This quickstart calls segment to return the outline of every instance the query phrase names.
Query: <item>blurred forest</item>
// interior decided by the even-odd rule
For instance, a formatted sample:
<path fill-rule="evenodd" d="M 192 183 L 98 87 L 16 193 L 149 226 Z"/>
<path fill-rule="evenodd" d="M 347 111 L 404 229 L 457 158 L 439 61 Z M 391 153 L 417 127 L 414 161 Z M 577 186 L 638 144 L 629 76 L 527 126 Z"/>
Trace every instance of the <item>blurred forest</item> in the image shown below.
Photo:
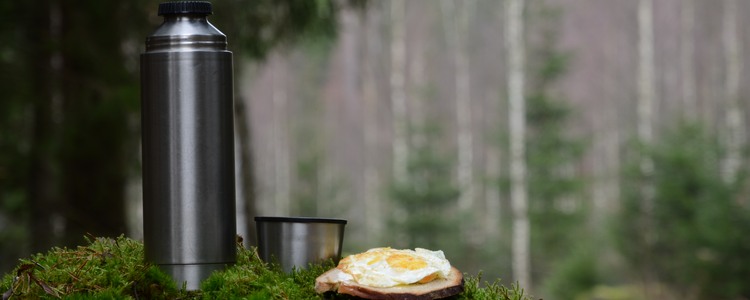
<path fill-rule="evenodd" d="M 235 57 L 238 233 L 254 244 L 253 215 L 338 217 L 347 219 L 344 254 L 379 246 L 440 248 L 460 270 L 509 283 L 517 281 L 539 299 L 750 299 L 750 202 L 747 153 L 750 87 L 747 83 L 745 54 L 750 48 L 750 2 L 738 0 L 415 0 L 362 1 L 300 0 L 216 0 L 210 21 L 226 34 Z M 80 245 L 84 235 L 141 237 L 138 57 L 146 37 L 159 23 L 156 0 L 138 0 L 125 2 L 42 0 L 33 2 L 7 1 L 0 4 L 0 135 L 0 270 L 8 273 L 20 257 L 58 245 Z"/>

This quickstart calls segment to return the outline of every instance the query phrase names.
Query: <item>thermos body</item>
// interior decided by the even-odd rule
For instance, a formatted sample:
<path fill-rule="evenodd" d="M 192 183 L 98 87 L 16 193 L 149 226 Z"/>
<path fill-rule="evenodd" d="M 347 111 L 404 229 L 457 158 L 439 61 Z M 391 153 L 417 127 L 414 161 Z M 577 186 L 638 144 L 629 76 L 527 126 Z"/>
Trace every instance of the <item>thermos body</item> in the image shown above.
<path fill-rule="evenodd" d="M 165 22 L 146 41 L 146 52 L 141 55 L 142 131 L 144 242 L 146 259 L 170 274 L 180 286 L 184 283 L 189 290 L 198 289 L 200 282 L 213 272 L 236 262 L 236 244 L 234 157 L 233 81 L 232 53 L 226 50 L 226 37 L 207 22 L 205 14 L 191 10 L 194 6 L 177 7 L 177 13 L 161 6 L 159 14 L 165 16 Z M 169 6 L 184 3 L 192 4 L 201 2 L 170 2 Z"/>

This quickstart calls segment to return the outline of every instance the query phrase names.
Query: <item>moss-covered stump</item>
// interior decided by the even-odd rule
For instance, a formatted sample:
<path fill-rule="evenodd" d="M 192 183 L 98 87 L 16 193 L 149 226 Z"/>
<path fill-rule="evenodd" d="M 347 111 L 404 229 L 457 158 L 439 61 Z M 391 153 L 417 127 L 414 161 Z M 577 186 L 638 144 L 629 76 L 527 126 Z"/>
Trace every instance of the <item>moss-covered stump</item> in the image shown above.
<path fill-rule="evenodd" d="M 216 272 L 203 282 L 200 291 L 186 291 L 178 286 L 155 266 L 144 262 L 143 243 L 122 236 L 116 239 L 102 238 L 90 239 L 90 244 L 73 249 L 54 248 L 44 254 L 39 254 L 23 259 L 13 272 L 4 276 L 0 285 L 3 299 L 25 299 L 29 298 L 54 299 L 62 298 L 69 299 L 105 298 L 110 299 L 253 299 L 351 299 L 333 294 L 319 295 L 314 292 L 314 279 L 333 266 L 332 262 L 316 265 L 287 274 L 283 272 L 276 266 L 270 266 L 260 260 L 254 248 L 246 249 L 238 244 L 238 264 L 220 272 Z M 465 292 L 450 299 L 487 299 L 516 300 L 529 299 L 516 285 L 508 289 L 496 282 L 480 284 L 480 276 L 466 276 Z"/>

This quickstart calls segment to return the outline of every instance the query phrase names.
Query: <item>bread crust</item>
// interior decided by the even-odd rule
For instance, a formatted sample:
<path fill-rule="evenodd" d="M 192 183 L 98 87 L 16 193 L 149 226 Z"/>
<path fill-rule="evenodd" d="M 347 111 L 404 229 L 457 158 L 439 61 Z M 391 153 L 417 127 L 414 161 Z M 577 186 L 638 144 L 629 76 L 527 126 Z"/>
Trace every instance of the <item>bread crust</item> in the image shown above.
<path fill-rule="evenodd" d="M 352 281 L 336 282 L 336 278 L 338 278 L 338 272 L 343 272 L 336 268 L 330 270 L 316 278 L 315 287 L 316 292 L 321 293 L 332 291 L 342 294 L 346 294 L 366 299 L 411 300 L 427 300 L 444 298 L 461 293 L 464 289 L 463 274 L 453 266 L 447 278 L 439 278 L 428 283 L 384 288 L 365 286 Z"/>

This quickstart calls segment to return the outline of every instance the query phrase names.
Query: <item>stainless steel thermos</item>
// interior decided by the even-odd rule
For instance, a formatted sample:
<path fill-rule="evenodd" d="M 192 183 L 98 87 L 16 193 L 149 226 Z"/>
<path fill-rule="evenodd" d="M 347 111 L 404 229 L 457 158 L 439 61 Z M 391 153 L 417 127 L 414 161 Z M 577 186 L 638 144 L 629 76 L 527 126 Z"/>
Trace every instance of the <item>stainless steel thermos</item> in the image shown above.
<path fill-rule="evenodd" d="M 199 289 L 201 281 L 214 271 L 236 262 L 235 178 L 234 173 L 233 72 L 232 53 L 227 50 L 227 37 L 206 20 L 212 12 L 211 3 L 198 1 L 161 2 L 158 13 L 165 20 L 146 40 L 146 52 L 141 54 L 141 76 L 144 240 L 146 260 L 156 264 L 176 281 L 179 287 L 185 285 L 188 290 Z"/>

